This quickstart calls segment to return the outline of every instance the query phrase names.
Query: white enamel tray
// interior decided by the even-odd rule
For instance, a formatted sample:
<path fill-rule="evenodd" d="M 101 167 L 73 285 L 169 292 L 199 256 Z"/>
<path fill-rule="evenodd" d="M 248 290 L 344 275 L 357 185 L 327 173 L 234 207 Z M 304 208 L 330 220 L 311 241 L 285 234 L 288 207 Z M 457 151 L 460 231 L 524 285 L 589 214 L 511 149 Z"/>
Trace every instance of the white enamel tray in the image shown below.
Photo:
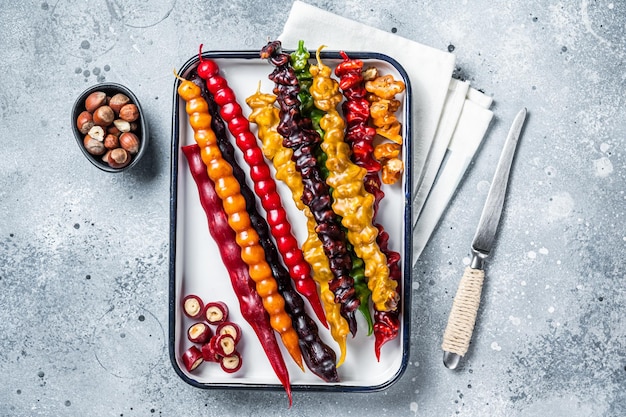
<path fill-rule="evenodd" d="M 193 134 L 188 122 L 184 101 L 177 96 L 178 80 L 174 85 L 172 138 L 170 232 L 169 343 L 170 358 L 176 372 L 187 383 L 201 388 L 272 389 L 283 389 L 270 364 L 254 332 L 241 315 L 238 303 L 216 245 L 209 233 L 206 216 L 200 204 L 196 186 L 180 147 L 194 143 Z M 399 336 L 382 347 L 380 362 L 376 360 L 373 335 L 367 336 L 367 325 L 361 314 L 357 311 L 358 329 L 355 337 L 348 336 L 346 360 L 338 369 L 340 383 L 326 383 L 307 369 L 303 373 L 286 352 L 278 338 L 288 367 L 293 390 L 367 391 L 384 389 L 399 378 L 407 365 L 410 341 L 410 324 L 411 208 L 410 183 L 411 155 L 410 84 L 405 72 L 393 59 L 382 54 L 347 51 L 349 57 L 363 60 L 365 67 L 376 66 L 381 74 L 392 74 L 406 83 L 406 91 L 398 97 L 402 102 L 401 109 L 396 113 L 403 126 L 403 154 L 405 169 L 402 180 L 392 186 L 382 185 L 385 196 L 381 203 L 376 221 L 382 224 L 390 236 L 389 248 L 401 254 L 402 281 L 399 286 L 401 297 L 401 326 Z M 238 347 L 243 359 L 243 366 L 237 373 L 226 374 L 217 363 L 203 363 L 191 373 L 186 370 L 181 360 L 181 354 L 193 344 L 187 340 L 186 330 L 193 321 L 184 315 L 181 308 L 182 300 L 187 294 L 196 294 L 206 301 L 223 301 L 230 307 L 230 319 L 243 329 L 243 338 Z M 259 51 L 204 52 L 203 58 L 215 61 L 234 92 L 246 116 L 251 112 L 244 99 L 256 92 L 260 80 L 262 92 L 272 93 L 273 83 L 268 78 L 274 67 L 266 61 L 259 59 Z M 276 182 L 295 235 L 301 245 L 306 237 L 306 218 L 296 207 L 286 186 L 280 180 Z M 342 61 L 338 52 L 322 52 L 322 61 L 333 68 Z M 328 330 L 318 323 L 321 338 L 339 355 L 339 349 Z M 178 72 L 183 78 L 199 65 L 197 56 L 187 61 Z M 241 168 L 248 174 L 249 170 L 237 148 Z M 312 310 L 305 300 L 310 316 L 315 318 Z M 252 131 L 256 134 L 256 126 L 251 124 Z M 264 214 L 262 207 L 257 203 L 260 213 Z"/>

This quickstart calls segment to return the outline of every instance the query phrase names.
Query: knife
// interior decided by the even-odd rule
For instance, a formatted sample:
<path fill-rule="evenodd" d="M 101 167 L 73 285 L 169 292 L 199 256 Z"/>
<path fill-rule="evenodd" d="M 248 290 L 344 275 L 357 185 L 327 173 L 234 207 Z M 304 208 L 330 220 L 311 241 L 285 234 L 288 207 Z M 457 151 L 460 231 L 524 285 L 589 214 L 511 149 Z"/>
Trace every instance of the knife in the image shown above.
<path fill-rule="evenodd" d="M 444 351 L 443 360 L 445 366 L 450 369 L 455 369 L 458 365 L 462 356 L 467 352 L 473 331 L 479 306 L 484 278 L 484 261 L 489 255 L 493 247 L 498 226 L 503 208 L 510 170 L 519 138 L 527 113 L 524 107 L 516 116 L 507 136 L 480 219 L 471 247 L 472 259 L 470 265 L 466 267 L 455 296 L 444 334 L 442 347 Z"/>

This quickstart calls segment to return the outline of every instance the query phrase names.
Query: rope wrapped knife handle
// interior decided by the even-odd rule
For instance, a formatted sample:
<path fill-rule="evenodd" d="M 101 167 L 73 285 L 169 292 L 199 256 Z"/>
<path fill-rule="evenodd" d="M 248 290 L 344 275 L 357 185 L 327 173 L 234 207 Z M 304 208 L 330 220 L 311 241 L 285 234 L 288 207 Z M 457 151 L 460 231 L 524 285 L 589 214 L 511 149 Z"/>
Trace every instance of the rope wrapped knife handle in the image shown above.
<path fill-rule="evenodd" d="M 485 274 L 483 269 L 475 269 L 468 266 L 465 270 L 456 293 L 443 338 L 442 349 L 446 352 L 454 353 L 460 356 L 464 356 L 468 350 L 475 324 L 481 296 Z"/>

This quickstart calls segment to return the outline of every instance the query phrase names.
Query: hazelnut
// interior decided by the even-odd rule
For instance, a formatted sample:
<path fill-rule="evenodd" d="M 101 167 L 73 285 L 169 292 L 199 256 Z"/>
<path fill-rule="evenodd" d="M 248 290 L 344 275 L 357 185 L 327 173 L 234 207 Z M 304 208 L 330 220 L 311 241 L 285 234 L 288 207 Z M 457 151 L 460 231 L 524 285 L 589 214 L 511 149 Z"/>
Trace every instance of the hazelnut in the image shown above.
<path fill-rule="evenodd" d="M 87 134 L 94 124 L 92 114 L 87 111 L 83 111 L 78 115 L 77 120 L 77 126 L 79 130 L 82 134 Z"/>
<path fill-rule="evenodd" d="M 119 117 L 124 120 L 129 122 L 133 122 L 137 120 L 139 117 L 139 112 L 137 106 L 134 104 L 126 104 L 120 109 L 119 113 Z"/>
<path fill-rule="evenodd" d="M 104 129 L 100 126 L 95 125 L 91 128 L 88 133 L 88 136 L 101 142 L 103 141 L 105 136 L 104 131 Z"/>
<path fill-rule="evenodd" d="M 88 112 L 93 113 L 97 108 L 102 106 L 106 104 L 107 97 L 105 93 L 100 91 L 97 91 L 92 93 L 86 98 L 85 103 L 85 108 Z"/>
<path fill-rule="evenodd" d="M 125 149 L 121 148 L 117 148 L 110 151 L 108 158 L 108 163 L 111 167 L 116 168 L 122 168 L 128 165 L 131 160 L 131 156 Z"/>
<path fill-rule="evenodd" d="M 116 128 L 121 132 L 128 132 L 132 129 L 130 123 L 124 120 L 120 119 L 116 119 L 113 123 Z"/>
<path fill-rule="evenodd" d="M 114 125 L 110 125 L 107 129 L 107 133 L 110 134 L 117 136 L 119 136 L 122 132 Z"/>
<path fill-rule="evenodd" d="M 93 116 L 93 120 L 96 125 L 105 126 L 109 126 L 114 121 L 115 117 L 114 113 L 111 107 L 104 105 L 99 107 L 94 111 Z"/>
<path fill-rule="evenodd" d="M 105 148 L 110 149 L 114 149 L 120 146 L 120 142 L 119 141 L 118 136 L 117 136 L 113 134 L 107 134 L 104 139 L 104 144 Z"/>
<path fill-rule="evenodd" d="M 105 153 L 106 149 L 101 141 L 95 139 L 88 135 L 86 135 L 84 139 L 84 146 L 87 151 L 88 152 L 93 155 L 101 155 Z"/>
<path fill-rule="evenodd" d="M 131 122 L 130 125 L 130 131 L 134 132 L 135 131 L 138 129 L 138 124 L 135 122 Z"/>
<path fill-rule="evenodd" d="M 137 136 L 133 133 L 129 132 L 125 132 L 120 135 L 119 140 L 119 145 L 126 150 L 131 154 L 136 154 L 139 149 L 139 140 Z"/>
<path fill-rule="evenodd" d="M 125 105 L 129 103 L 130 101 L 129 97 L 124 94 L 120 93 L 118 93 L 111 97 L 111 98 L 109 102 L 109 105 L 114 111 L 115 112 L 119 114 L 121 108 Z"/>

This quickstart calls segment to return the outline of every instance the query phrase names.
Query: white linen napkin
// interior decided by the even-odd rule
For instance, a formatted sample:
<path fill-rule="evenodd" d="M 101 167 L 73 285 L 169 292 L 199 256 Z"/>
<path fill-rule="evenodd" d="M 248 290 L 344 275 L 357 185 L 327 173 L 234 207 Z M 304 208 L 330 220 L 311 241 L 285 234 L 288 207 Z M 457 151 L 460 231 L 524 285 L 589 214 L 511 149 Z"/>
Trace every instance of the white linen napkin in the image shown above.
<path fill-rule="evenodd" d="M 309 45 L 325 45 L 332 50 L 356 50 L 383 53 L 395 59 L 406 71 L 410 80 L 412 92 L 412 109 L 413 185 L 414 206 L 413 213 L 414 243 L 416 261 L 430 237 L 485 133 L 493 115 L 490 110 L 491 98 L 470 87 L 468 83 L 451 79 L 455 61 L 454 55 L 343 17 L 296 0 L 293 4 L 282 33 L 279 38 L 286 49 L 296 49 L 299 40 L 303 40 Z M 452 157 L 442 166 L 447 149 L 452 145 L 451 139 L 456 145 L 448 151 Z M 468 161 L 458 166 L 450 166 L 457 162 L 457 157 Z"/>
<path fill-rule="evenodd" d="M 413 230 L 413 245 L 414 263 L 418 259 L 435 229 L 446 207 L 453 195 L 483 138 L 494 114 L 489 109 L 492 99 L 476 90 L 469 88 L 463 100 L 452 100 L 446 103 L 462 102 L 459 114 L 449 115 L 444 111 L 444 116 L 452 117 L 457 116 L 458 120 L 452 136 L 446 148 L 441 153 L 437 141 L 431 151 L 437 150 L 436 156 L 431 152 L 433 159 L 429 158 L 423 183 L 415 198 L 422 204 L 418 207 L 414 199 L 414 210 L 421 209 Z M 436 176 L 435 186 L 430 187 L 426 181 Z M 455 89 L 462 88 L 457 80 L 452 80 L 451 84 Z M 457 112 L 458 106 L 451 106 L 450 112 Z M 427 197 L 422 196 L 426 193 Z"/>

